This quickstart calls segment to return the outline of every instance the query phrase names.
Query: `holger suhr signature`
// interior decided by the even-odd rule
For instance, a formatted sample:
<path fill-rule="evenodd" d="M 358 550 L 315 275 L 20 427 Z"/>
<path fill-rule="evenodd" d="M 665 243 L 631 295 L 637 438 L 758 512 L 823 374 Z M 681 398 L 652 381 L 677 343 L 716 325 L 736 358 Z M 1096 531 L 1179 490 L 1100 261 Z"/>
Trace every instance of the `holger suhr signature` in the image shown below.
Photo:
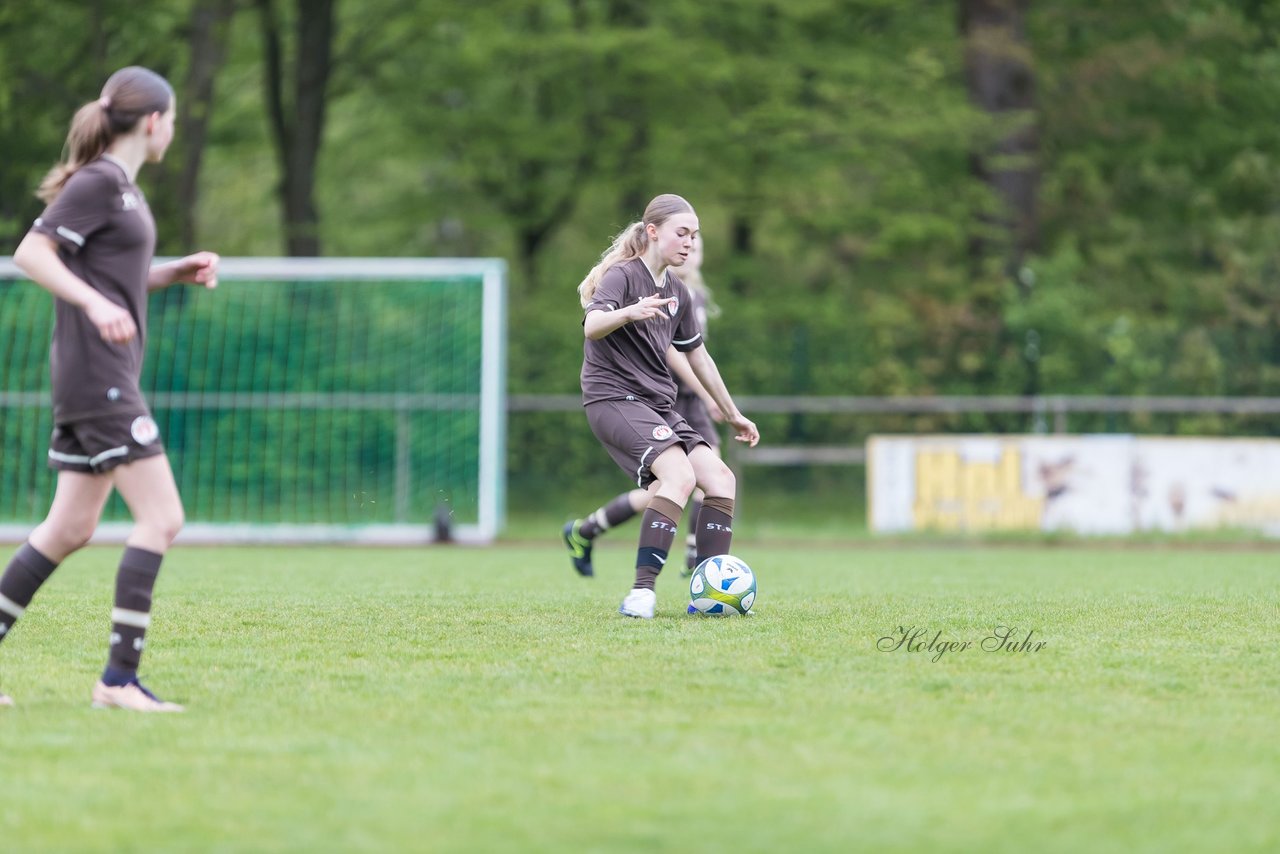
<path fill-rule="evenodd" d="M 1038 652 L 1045 648 L 1047 641 L 1032 640 L 1036 629 L 1027 630 L 1024 635 L 1017 627 L 999 625 L 979 641 L 942 639 L 942 630 L 932 631 L 926 627 L 908 626 L 899 626 L 896 631 L 877 640 L 876 647 L 879 651 L 888 652 L 902 651 L 916 653 L 930 653 L 932 662 L 939 662 L 947 653 L 960 653 L 975 648 L 985 652 L 1028 653 Z"/>

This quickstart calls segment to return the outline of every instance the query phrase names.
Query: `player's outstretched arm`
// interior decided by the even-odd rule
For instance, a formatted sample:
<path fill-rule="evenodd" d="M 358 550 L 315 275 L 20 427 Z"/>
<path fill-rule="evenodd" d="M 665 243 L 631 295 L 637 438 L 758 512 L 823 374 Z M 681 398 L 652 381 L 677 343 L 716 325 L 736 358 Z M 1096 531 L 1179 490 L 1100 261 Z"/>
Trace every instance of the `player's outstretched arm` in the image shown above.
<path fill-rule="evenodd" d="M 757 426 L 742 414 L 735 405 L 722 379 L 715 363 L 702 344 L 686 354 L 691 368 L 706 389 L 719 406 L 726 422 L 735 429 L 735 439 L 753 447 L 759 442 L 760 436 Z"/>
<path fill-rule="evenodd" d="M 672 371 L 683 384 L 692 390 L 706 406 L 710 415 L 714 421 L 721 422 L 725 420 L 719 405 L 694 373 L 687 356 L 672 346 L 667 349 L 667 362 Z"/>
<path fill-rule="evenodd" d="M 217 287 L 217 269 L 220 258 L 215 252 L 201 251 L 177 260 L 155 265 L 150 268 L 147 284 L 148 290 L 157 290 L 178 283 L 187 283 L 198 284 L 210 289 Z"/>

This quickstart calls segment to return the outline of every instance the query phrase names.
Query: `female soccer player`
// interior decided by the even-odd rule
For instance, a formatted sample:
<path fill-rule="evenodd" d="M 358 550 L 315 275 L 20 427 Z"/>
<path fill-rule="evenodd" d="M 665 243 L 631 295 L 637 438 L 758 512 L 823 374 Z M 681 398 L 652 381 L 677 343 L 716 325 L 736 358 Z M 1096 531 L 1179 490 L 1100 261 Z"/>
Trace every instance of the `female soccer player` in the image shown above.
<path fill-rule="evenodd" d="M 582 576 L 593 577 L 592 552 L 594 539 L 643 511 L 651 498 L 647 490 L 637 488 L 618 495 L 586 517 L 568 522 L 562 530 L 562 537 L 569 551 L 572 566 Z M 693 372 L 686 356 L 673 347 L 666 354 L 677 388 L 674 409 L 708 444 L 718 457 L 720 440 L 715 423 L 724 419 L 719 407 Z M 698 328 L 705 340 L 708 318 L 719 312 L 701 274 L 704 244 L 700 235 L 695 235 L 688 258 L 679 269 L 679 278 L 688 287 Z M 690 574 L 698 561 L 695 532 L 690 530 L 686 532 L 685 575 Z M 701 489 L 695 489 L 687 516 L 696 522 L 700 513 L 703 494 Z"/>
<path fill-rule="evenodd" d="M 624 228 L 579 286 L 585 338 L 581 382 L 589 425 L 616 463 L 651 495 L 641 523 L 635 582 L 618 610 L 627 617 L 652 618 L 656 607 L 655 582 L 671 548 L 684 506 L 696 486 L 707 493 L 697 524 L 697 552 L 704 556 L 728 553 L 731 540 L 735 482 L 733 474 L 699 434 L 674 409 L 676 386 L 666 358 L 670 347 L 686 354 L 690 367 L 736 432 L 735 438 L 753 446 L 760 440 L 756 426 L 737 409 L 701 339 L 688 289 L 669 268 L 685 264 L 700 228 L 693 206 L 677 195 L 660 195 L 648 203 L 642 220 Z"/>
<path fill-rule="evenodd" d="M 67 160 L 53 167 L 37 193 L 48 205 L 14 253 L 15 264 L 56 298 L 51 363 L 54 427 L 48 454 L 50 466 L 59 472 L 50 513 L 13 557 L 0 579 L 0 641 L 12 628 L 40 587 L 65 558 L 89 541 L 113 488 L 119 491 L 135 520 L 117 574 L 107 667 L 91 693 L 94 706 L 161 712 L 183 711 L 181 706 L 160 700 L 139 682 L 137 670 L 149 621 L 153 589 L 163 556 L 185 521 L 181 499 L 155 423 L 139 389 L 146 326 L 147 292 L 184 281 L 216 287 L 218 255 L 203 251 L 171 263 L 152 266 L 156 229 L 143 193 L 133 181 L 143 163 L 161 161 L 174 135 L 174 91 L 163 77 L 142 67 L 127 67 L 110 76 L 98 99 L 81 107 L 73 119 L 66 144 Z M 0 694 L 0 705 L 12 705 L 12 699 Z"/>

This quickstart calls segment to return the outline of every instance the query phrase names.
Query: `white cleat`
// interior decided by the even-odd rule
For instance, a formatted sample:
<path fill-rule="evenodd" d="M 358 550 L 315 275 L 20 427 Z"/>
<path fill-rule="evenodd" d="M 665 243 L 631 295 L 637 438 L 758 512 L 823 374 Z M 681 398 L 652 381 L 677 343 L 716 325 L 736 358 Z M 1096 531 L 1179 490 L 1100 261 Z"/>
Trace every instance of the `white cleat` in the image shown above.
<path fill-rule="evenodd" d="M 629 617 L 647 619 L 653 619 L 655 614 L 656 594 L 654 590 L 637 588 L 631 590 L 621 603 L 618 613 Z"/>
<path fill-rule="evenodd" d="M 14 700 L 9 696 L 3 693 L 0 693 L 0 707 L 10 707 L 14 706 Z"/>
<path fill-rule="evenodd" d="M 185 712 L 184 707 L 174 703 L 161 701 L 135 679 L 124 686 L 107 686 L 101 680 L 95 685 L 92 694 L 92 703 L 94 708 L 117 708 L 134 711 L 147 712 Z"/>

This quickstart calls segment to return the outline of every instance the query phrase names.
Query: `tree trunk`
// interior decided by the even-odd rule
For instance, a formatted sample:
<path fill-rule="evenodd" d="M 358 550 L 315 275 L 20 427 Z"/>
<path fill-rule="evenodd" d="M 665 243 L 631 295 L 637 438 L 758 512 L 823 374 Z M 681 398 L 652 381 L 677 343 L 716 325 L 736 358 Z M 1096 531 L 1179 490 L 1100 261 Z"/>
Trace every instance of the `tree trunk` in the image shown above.
<path fill-rule="evenodd" d="M 235 0 L 197 0 L 192 10 L 188 36 L 190 62 L 179 103 L 179 127 L 178 134 L 182 147 L 179 172 L 176 182 L 177 215 L 179 222 L 180 252 L 191 252 L 197 248 L 198 230 L 197 214 L 200 173 L 213 102 L 215 78 L 225 59 L 229 24 L 235 8 Z"/>
<path fill-rule="evenodd" d="M 273 140 L 280 163 L 281 181 L 279 186 L 287 255 L 294 257 L 320 255 L 319 218 L 314 199 L 315 175 L 323 133 L 334 29 L 335 0 L 297 0 L 295 29 L 296 43 L 290 78 L 286 80 L 280 27 L 273 0 L 257 0 L 263 28 L 266 98 Z M 286 89 L 291 98 L 286 102 Z"/>
<path fill-rule="evenodd" d="M 971 170 L 991 187 L 1001 206 L 1000 212 L 981 225 L 969 248 L 975 270 L 981 269 L 992 254 L 999 252 L 1006 272 L 1025 290 L 1020 271 L 1025 257 L 1038 243 L 1037 199 L 1039 186 L 1038 134 L 1035 122 L 1035 75 L 1024 22 L 1030 0 L 960 0 L 960 30 L 965 39 L 966 79 L 971 100 L 994 118 L 997 130 L 995 142 L 972 156 Z M 1003 232 L 1003 240 L 995 232 Z"/>
<path fill-rule="evenodd" d="M 748 214 L 738 210 L 732 215 L 730 223 L 730 250 L 728 254 L 732 262 L 729 268 L 728 287 L 734 297 L 747 296 L 751 289 L 751 282 L 741 271 L 750 268 L 750 261 L 755 251 L 755 233 L 753 223 Z"/>
<path fill-rule="evenodd" d="M 517 172 L 523 177 L 523 186 L 518 188 L 504 187 L 496 182 L 488 184 L 490 195 L 498 199 L 503 210 L 517 221 L 517 238 L 520 251 L 518 265 L 526 277 L 523 285 L 531 292 L 537 289 L 539 282 L 537 260 L 543 246 L 574 208 L 584 176 L 589 173 L 594 160 L 591 151 L 586 148 L 574 162 L 570 177 L 557 187 L 547 175 L 546 163 L 534 160 L 520 161 Z"/>

